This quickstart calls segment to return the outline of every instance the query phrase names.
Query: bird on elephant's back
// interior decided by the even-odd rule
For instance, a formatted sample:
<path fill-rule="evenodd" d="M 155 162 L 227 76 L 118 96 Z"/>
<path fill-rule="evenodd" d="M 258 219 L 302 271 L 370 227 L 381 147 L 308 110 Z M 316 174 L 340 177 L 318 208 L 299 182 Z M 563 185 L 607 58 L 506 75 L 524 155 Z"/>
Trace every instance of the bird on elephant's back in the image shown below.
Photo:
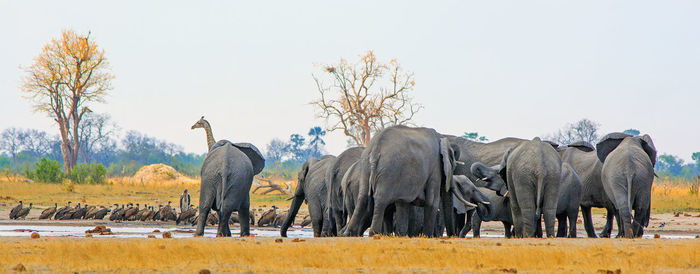
<path fill-rule="evenodd" d="M 613 204 L 615 212 L 619 230 L 623 232 L 623 236 L 629 238 L 643 236 L 643 227 L 648 226 L 650 215 L 651 189 L 654 177 L 654 170 L 657 152 L 650 135 L 634 136 L 622 133 L 610 133 L 602 138 L 596 146 L 598 157 L 603 164 L 601 172 L 601 176 L 603 187 L 607 196 Z"/>
<path fill-rule="evenodd" d="M 253 180 L 253 176 L 261 172 L 264 167 L 264 159 L 261 153 L 254 145 L 247 143 L 235 143 L 225 140 L 220 140 L 212 146 L 204 161 L 201 172 L 200 199 L 200 215 L 207 217 L 212 209 L 218 212 L 219 220 L 229 220 L 233 211 L 238 211 L 240 219 L 249 219 L 250 201 L 249 192 Z M 218 225 L 217 236 L 231 236 L 230 229 L 228 221 L 220 221 Z M 199 218 L 195 235 L 202 236 L 206 222 L 206 218 Z M 241 222 L 241 236 L 250 235 L 250 224 L 246 222 Z"/>

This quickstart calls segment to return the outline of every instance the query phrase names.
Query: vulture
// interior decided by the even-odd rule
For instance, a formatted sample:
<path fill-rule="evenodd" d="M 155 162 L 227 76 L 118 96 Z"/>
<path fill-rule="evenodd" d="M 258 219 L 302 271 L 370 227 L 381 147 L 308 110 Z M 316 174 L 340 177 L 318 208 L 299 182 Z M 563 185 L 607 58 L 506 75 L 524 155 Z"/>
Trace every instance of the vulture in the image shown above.
<path fill-rule="evenodd" d="M 259 227 L 268 226 L 272 225 L 272 224 L 274 220 L 277 215 L 276 209 L 279 208 L 274 205 L 273 205 L 271 210 L 269 210 L 261 215 L 261 216 L 258 221 L 258 225 Z"/>
<path fill-rule="evenodd" d="M 56 213 L 57 209 L 57 203 L 54 204 L 56 205 L 52 208 L 50 207 L 42 211 L 41 215 L 40 215 L 39 219 L 50 219 Z"/>
<path fill-rule="evenodd" d="M 71 204 L 73 202 L 69 201 L 68 201 L 66 206 L 65 206 L 60 209 L 58 209 L 54 216 L 54 220 L 60 220 L 65 213 L 72 209 Z"/>
<path fill-rule="evenodd" d="M 188 209 L 187 209 L 183 212 L 181 212 L 176 221 L 176 224 L 180 225 L 180 222 L 188 220 L 193 217 L 197 214 L 198 208 L 191 205 L 190 205 Z"/>
<path fill-rule="evenodd" d="M 120 208 L 118 204 L 114 204 L 115 206 L 115 208 L 110 216 L 109 220 L 112 221 L 121 220 L 123 215 L 124 209 L 124 205 L 122 204 Z"/>
<path fill-rule="evenodd" d="M 107 213 L 111 211 L 110 209 L 104 207 L 100 207 L 102 208 L 96 210 L 91 218 L 101 220 L 105 217 Z"/>
<path fill-rule="evenodd" d="M 139 209 L 139 205 L 137 202 L 136 207 L 133 207 L 133 204 L 130 204 L 130 207 L 126 210 L 124 214 L 123 219 L 128 221 L 132 221 L 134 216 L 138 213 Z"/>
<path fill-rule="evenodd" d="M 72 214 L 71 219 L 82 219 L 86 214 L 88 209 L 88 205 L 86 203 L 85 206 L 81 208 L 80 207 L 76 208 L 75 212 Z"/>
<path fill-rule="evenodd" d="M 11 210 L 9 216 L 10 219 L 17 219 L 17 215 L 22 208 L 23 204 L 23 202 L 21 201 L 19 201 L 19 205 L 18 205 Z"/>
<path fill-rule="evenodd" d="M 33 204 L 31 202 L 29 207 L 25 207 L 21 208 L 15 217 L 15 219 L 20 219 L 18 218 L 24 219 L 29 213 L 31 209 Z"/>

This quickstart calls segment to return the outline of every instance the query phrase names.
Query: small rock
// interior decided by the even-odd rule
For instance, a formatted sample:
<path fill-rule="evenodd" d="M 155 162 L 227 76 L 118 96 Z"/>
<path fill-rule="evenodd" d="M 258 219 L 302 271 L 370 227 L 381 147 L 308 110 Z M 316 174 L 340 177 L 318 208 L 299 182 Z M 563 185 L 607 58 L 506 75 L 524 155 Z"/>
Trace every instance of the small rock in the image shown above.
<path fill-rule="evenodd" d="M 40 236 L 37 232 L 33 232 L 30 237 L 32 239 L 36 239 L 40 238 Z"/>
<path fill-rule="evenodd" d="M 283 239 L 279 238 L 275 239 L 275 242 L 278 243 L 282 243 L 283 241 Z"/>
<path fill-rule="evenodd" d="M 162 235 L 164 239 L 168 238 L 172 238 L 172 236 L 170 232 L 164 232 Z"/>
<path fill-rule="evenodd" d="M 303 242 L 306 240 L 302 240 L 298 238 L 295 238 L 291 241 L 294 242 Z"/>
<path fill-rule="evenodd" d="M 686 217 L 689 217 L 693 215 L 686 213 L 684 213 L 685 218 Z"/>
<path fill-rule="evenodd" d="M 154 235 L 149 235 L 146 237 L 151 238 L 156 238 L 156 236 Z"/>
<path fill-rule="evenodd" d="M 518 272 L 517 269 L 513 268 L 507 269 L 505 268 L 500 270 L 501 272 L 512 273 L 516 273 Z"/>
<path fill-rule="evenodd" d="M 696 235 L 695 238 L 700 238 L 700 235 Z"/>
<path fill-rule="evenodd" d="M 375 240 L 377 240 L 381 239 L 381 235 L 377 234 L 376 234 L 371 237 Z"/>
<path fill-rule="evenodd" d="M 156 229 L 151 233 L 160 233 L 161 231 L 157 229 Z"/>
<path fill-rule="evenodd" d="M 12 269 L 18 272 L 22 272 L 27 270 L 25 266 L 21 263 L 18 264 Z"/>
<path fill-rule="evenodd" d="M 99 233 L 102 235 L 101 233 L 111 233 L 111 229 L 110 229 L 103 225 L 97 225 L 94 229 L 85 231 L 87 233 Z M 112 235 L 110 234 L 104 234 L 107 235 Z"/>
<path fill-rule="evenodd" d="M 499 242 L 495 244 L 497 245 L 495 246 L 501 246 L 503 245 Z"/>
<path fill-rule="evenodd" d="M 654 238 L 660 238 L 660 235 L 658 234 L 654 234 Z"/>
<path fill-rule="evenodd" d="M 203 269 L 198 272 L 200 274 L 211 274 L 211 271 L 207 269 Z"/>
<path fill-rule="evenodd" d="M 86 233 L 85 237 L 87 238 L 91 238 L 94 236 L 92 234 L 88 233 Z"/>

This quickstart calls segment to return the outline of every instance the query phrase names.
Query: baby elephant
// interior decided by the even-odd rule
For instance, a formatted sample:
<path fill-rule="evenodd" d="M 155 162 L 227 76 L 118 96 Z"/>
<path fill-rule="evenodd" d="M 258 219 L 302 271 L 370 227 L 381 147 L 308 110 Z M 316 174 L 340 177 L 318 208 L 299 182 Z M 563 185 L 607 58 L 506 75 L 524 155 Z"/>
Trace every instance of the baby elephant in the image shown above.
<path fill-rule="evenodd" d="M 489 219 L 483 219 L 477 214 L 472 215 L 471 223 L 471 227 L 473 230 L 473 237 L 477 238 L 480 237 L 480 227 L 482 221 L 499 221 L 503 223 L 506 238 L 512 237 L 512 226 L 513 224 L 511 211 L 508 197 L 499 196 L 495 191 L 484 188 L 478 188 L 483 193 L 492 201 L 493 207 L 493 218 Z M 468 227 L 469 223 L 460 233 L 460 237 L 464 237 L 469 230 Z M 471 210 L 466 214 L 472 214 Z"/>
<path fill-rule="evenodd" d="M 580 178 L 573 168 L 567 163 L 563 163 L 561 170 L 561 183 L 559 189 L 559 194 L 556 215 L 558 226 L 556 237 L 563 237 L 576 238 L 576 223 L 577 221 L 582 190 L 582 184 Z M 569 230 L 567 236 L 567 218 L 568 220 Z"/>

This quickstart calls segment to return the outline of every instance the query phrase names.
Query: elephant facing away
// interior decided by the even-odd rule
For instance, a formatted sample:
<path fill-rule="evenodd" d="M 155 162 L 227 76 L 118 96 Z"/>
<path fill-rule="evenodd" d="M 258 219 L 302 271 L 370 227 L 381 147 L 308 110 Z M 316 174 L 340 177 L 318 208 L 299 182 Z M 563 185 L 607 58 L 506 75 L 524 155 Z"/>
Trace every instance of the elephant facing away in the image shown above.
<path fill-rule="evenodd" d="M 385 129 L 375 135 L 360 160 L 364 166 L 364 173 L 360 181 L 359 194 L 353 214 L 343 234 L 345 236 L 358 236 L 365 221 L 365 216 L 370 213 L 372 217 L 370 234 L 381 233 L 394 230 L 382 227 L 386 224 L 392 224 L 393 216 L 386 209 L 393 205 L 396 209 L 398 223 L 408 223 L 410 205 L 422 206 L 424 211 L 423 226 L 423 236 L 437 236 L 434 229 L 437 224 L 438 209 L 440 207 L 449 235 L 455 235 L 452 214 L 452 192 L 462 199 L 452 179 L 453 172 L 460 149 L 453 145 L 434 130 L 427 128 L 412 128 L 404 126 L 393 126 Z M 407 231 L 399 229 L 397 235 L 406 235 Z"/>
<path fill-rule="evenodd" d="M 250 199 L 249 192 L 254 176 L 263 170 L 265 161 L 261 153 L 254 145 L 246 143 L 235 143 L 225 140 L 220 140 L 212 146 L 204 161 L 201 171 L 201 179 L 199 207 L 201 216 L 209 216 L 210 210 L 214 209 L 223 220 L 228 220 L 234 211 L 238 211 L 241 219 L 247 220 L 249 216 Z M 231 237 L 229 222 L 223 221 L 218 224 L 217 236 Z M 199 218 L 195 235 L 199 236 L 203 235 L 207 218 Z M 249 222 L 242 222 L 240 236 L 250 236 Z"/>
<path fill-rule="evenodd" d="M 600 237 L 609 237 L 612 229 L 613 217 L 615 215 L 613 204 L 608 198 L 603 187 L 601 176 L 602 167 L 602 163 L 598 157 L 597 152 L 593 146 L 587 142 L 579 141 L 557 149 L 561 157 L 562 161 L 571 165 L 581 180 L 582 189 L 580 205 L 584 226 L 588 237 L 596 238 L 594 225 L 593 224 L 591 211 L 591 207 L 606 208 L 607 212 L 604 230 L 600 233 Z"/>
<path fill-rule="evenodd" d="M 572 166 L 564 162 L 561 169 L 561 180 L 559 188 L 559 194 L 557 206 L 556 216 L 558 224 L 557 237 L 563 237 L 576 238 L 576 226 L 581 196 L 582 186 L 580 178 Z M 568 221 L 568 235 L 567 232 L 567 219 Z"/>
<path fill-rule="evenodd" d="M 319 159 L 313 158 L 306 161 L 298 175 L 298 184 L 288 213 L 281 227 L 280 232 L 282 237 L 286 237 L 288 228 L 292 225 L 300 207 L 303 202 L 307 202 L 309 212 L 312 222 L 312 226 L 315 236 L 320 238 L 324 221 L 324 211 L 326 207 L 327 191 L 325 182 L 327 169 L 331 163 L 335 160 L 336 156 L 327 155 Z"/>
<path fill-rule="evenodd" d="M 501 176 L 505 178 L 510 196 L 511 209 L 514 223 L 515 237 L 532 237 L 536 235 L 536 221 L 543 217 L 545 224 L 546 237 L 554 237 L 554 221 L 556 213 L 559 190 L 561 167 L 561 161 L 559 156 L 552 145 L 542 141 L 537 137 L 530 141 L 523 142 L 511 150 L 507 151 L 503 157 Z"/>
<path fill-rule="evenodd" d="M 618 223 L 619 230 L 623 232 L 623 236 L 628 238 L 639 237 L 643 236 L 643 227 L 647 227 L 650 216 L 651 189 L 652 185 L 657 152 L 650 135 L 638 136 L 633 136 L 622 133 L 609 133 L 596 145 L 598 158 L 603 164 L 601 178 L 606 195 L 613 203 Z"/>
<path fill-rule="evenodd" d="M 354 147 L 348 149 L 339 155 L 330 163 L 326 173 L 326 180 L 325 180 L 327 192 L 326 206 L 324 214 L 324 223 L 322 231 L 322 236 L 337 236 L 339 230 L 345 226 L 347 218 L 347 213 L 343 210 L 344 206 L 343 201 L 344 197 L 343 190 L 341 183 L 344 176 L 348 170 L 354 163 L 358 161 L 365 147 Z"/>

